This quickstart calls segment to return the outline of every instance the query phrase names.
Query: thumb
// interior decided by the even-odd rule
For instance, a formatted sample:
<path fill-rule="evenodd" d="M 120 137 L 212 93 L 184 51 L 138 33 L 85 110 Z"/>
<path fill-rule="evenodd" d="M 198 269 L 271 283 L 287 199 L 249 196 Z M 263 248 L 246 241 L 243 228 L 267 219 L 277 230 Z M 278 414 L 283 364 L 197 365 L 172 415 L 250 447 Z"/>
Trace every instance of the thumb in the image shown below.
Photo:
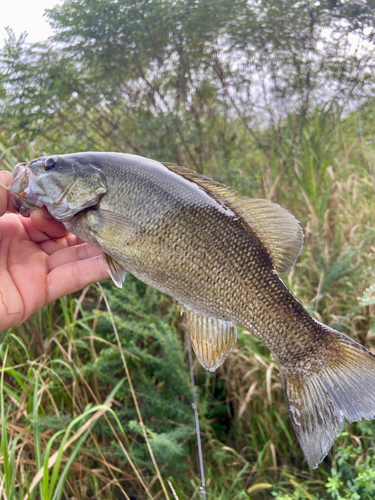
<path fill-rule="evenodd" d="M 5 187 L 0 186 L 0 216 L 4 215 L 7 212 L 16 212 L 14 206 L 10 192 L 4 188 Z M 0 171 L 0 183 L 7 187 L 9 186 L 12 178 L 12 173 L 8 171 Z"/>

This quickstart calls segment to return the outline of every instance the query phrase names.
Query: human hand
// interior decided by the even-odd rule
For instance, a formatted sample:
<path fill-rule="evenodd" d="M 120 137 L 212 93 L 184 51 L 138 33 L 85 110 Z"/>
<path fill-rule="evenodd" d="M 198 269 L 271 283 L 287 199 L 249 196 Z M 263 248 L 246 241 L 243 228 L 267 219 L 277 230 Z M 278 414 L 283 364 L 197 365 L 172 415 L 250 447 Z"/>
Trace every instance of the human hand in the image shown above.
<path fill-rule="evenodd" d="M 63 224 L 53 219 L 45 209 L 34 210 L 29 218 L 20 217 L 15 211 L 10 192 L 0 186 L 0 332 L 10 327 L 19 325 L 45 305 L 65 295 L 79 290 L 92 283 L 109 277 L 102 260 L 99 249 L 85 243 L 67 231 Z M 0 171 L 0 183 L 9 186 L 12 176 L 10 172 Z"/>

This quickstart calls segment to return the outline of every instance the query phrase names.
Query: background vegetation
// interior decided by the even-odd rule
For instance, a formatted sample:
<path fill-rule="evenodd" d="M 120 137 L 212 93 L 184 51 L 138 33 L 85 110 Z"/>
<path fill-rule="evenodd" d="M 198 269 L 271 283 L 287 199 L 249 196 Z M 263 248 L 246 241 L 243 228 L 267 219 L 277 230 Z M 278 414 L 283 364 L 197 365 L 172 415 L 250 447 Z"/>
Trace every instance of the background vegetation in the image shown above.
<path fill-rule="evenodd" d="M 0 57 L 0 168 L 11 170 L 17 162 L 44 154 L 91 150 L 128 152 L 183 164 L 236 188 L 245 196 L 268 198 L 285 206 L 300 220 L 305 234 L 304 247 L 295 269 L 282 278 L 314 317 L 344 332 L 374 351 L 375 323 L 375 170 L 374 35 L 375 5 L 373 1 L 189 0 L 66 0 L 47 13 L 56 35 L 44 44 L 28 45 L 26 35 L 17 40 L 12 31 Z M 114 289 L 109 282 L 89 287 L 80 294 L 59 300 L 19 327 L 3 333 L 0 344 L 1 382 L 0 496 L 7 499 L 201 499 L 184 323 L 171 299 L 127 276 L 123 290 Z M 309 469 L 293 433 L 281 389 L 277 366 L 269 352 L 250 332 L 244 330 L 225 364 L 213 375 L 194 364 L 209 499 L 370 499 L 375 497 L 375 422 L 364 422 L 347 426 L 318 470 Z"/>

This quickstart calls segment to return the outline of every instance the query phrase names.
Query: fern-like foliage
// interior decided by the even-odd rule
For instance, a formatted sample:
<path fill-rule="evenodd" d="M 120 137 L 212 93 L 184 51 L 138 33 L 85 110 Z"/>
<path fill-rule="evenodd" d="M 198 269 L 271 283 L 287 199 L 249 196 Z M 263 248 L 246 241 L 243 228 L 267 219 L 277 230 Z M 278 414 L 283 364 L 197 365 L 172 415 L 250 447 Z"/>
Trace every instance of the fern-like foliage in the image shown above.
<path fill-rule="evenodd" d="M 375 284 L 372 285 L 366 289 L 362 296 L 362 297 L 359 298 L 359 302 L 361 306 L 367 306 L 374 305 L 375 303 Z"/>

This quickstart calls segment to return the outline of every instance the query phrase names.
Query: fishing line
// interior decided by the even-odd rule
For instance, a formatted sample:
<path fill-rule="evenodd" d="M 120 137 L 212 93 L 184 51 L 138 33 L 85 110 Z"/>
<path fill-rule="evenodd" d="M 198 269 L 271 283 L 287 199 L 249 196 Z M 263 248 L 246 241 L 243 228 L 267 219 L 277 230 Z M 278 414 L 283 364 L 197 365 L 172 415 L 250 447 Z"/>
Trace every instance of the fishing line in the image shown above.
<path fill-rule="evenodd" d="M 189 331 L 186 328 L 186 334 L 187 338 L 189 359 L 190 371 L 191 382 L 192 386 L 193 402 L 192 407 L 194 412 L 196 429 L 197 441 L 201 479 L 202 486 L 200 488 L 204 500 L 207 500 L 206 491 L 205 475 L 204 470 L 203 457 L 201 440 L 200 435 L 199 416 L 198 412 L 196 395 L 195 390 L 195 381 L 193 369 L 193 361 L 191 344 Z"/>

